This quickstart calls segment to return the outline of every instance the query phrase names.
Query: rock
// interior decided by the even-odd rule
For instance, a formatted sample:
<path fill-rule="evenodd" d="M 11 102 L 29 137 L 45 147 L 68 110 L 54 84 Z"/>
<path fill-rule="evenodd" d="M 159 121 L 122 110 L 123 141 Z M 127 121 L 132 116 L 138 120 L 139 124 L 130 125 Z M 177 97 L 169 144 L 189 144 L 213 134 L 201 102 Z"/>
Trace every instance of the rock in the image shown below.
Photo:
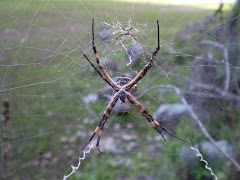
<path fill-rule="evenodd" d="M 84 131 L 80 130 L 79 129 L 76 133 L 76 136 L 82 139 L 88 138 L 89 135 Z"/>
<path fill-rule="evenodd" d="M 154 180 L 154 178 L 150 177 L 147 176 L 142 174 L 138 174 L 137 176 L 136 174 L 134 179 L 141 180 Z"/>
<path fill-rule="evenodd" d="M 153 115 L 154 119 L 163 124 L 163 125 L 168 124 L 172 125 L 172 123 L 175 123 L 179 121 L 181 116 L 188 113 L 186 106 L 182 104 L 176 103 L 178 104 L 164 104 L 158 108 L 154 114 Z"/>
<path fill-rule="evenodd" d="M 121 136 L 124 141 L 132 141 L 137 139 L 137 135 L 135 134 L 122 134 L 122 136 Z"/>
<path fill-rule="evenodd" d="M 194 148 L 198 149 L 203 156 L 203 160 L 204 158 L 208 163 L 210 167 L 218 166 L 221 164 L 222 168 L 226 162 L 227 164 L 226 158 L 213 144 L 208 141 L 204 141 L 194 145 Z M 183 166 L 187 167 L 188 166 L 190 167 L 195 166 L 199 164 L 200 159 L 201 158 L 196 156 L 197 152 L 193 150 L 186 146 L 183 146 L 177 150 L 177 153 L 182 154 L 183 160 L 182 158 L 182 162 Z M 225 140 L 219 140 L 221 141 L 216 141 L 216 142 L 219 147 L 233 158 L 234 154 L 233 147 Z"/>
<path fill-rule="evenodd" d="M 61 137 L 60 139 L 61 143 L 67 143 L 68 142 L 68 138 L 66 137 Z"/>
<path fill-rule="evenodd" d="M 153 154 L 155 151 L 155 146 L 153 144 L 149 144 L 147 147 L 147 152 L 151 155 L 149 156 L 153 156 L 154 158 L 154 154 Z"/>
<path fill-rule="evenodd" d="M 52 157 L 53 159 L 53 154 L 50 152 L 48 152 L 44 154 L 44 158 L 49 161 L 51 161 Z"/>
<path fill-rule="evenodd" d="M 116 178 L 116 180 L 129 180 L 131 179 L 127 176 L 129 175 L 119 174 L 118 174 Z"/>
<path fill-rule="evenodd" d="M 112 137 L 109 137 L 105 138 L 101 141 L 102 143 L 103 152 L 107 152 L 112 154 L 114 155 L 118 155 L 122 152 L 121 151 L 117 144 L 115 139 Z"/>
<path fill-rule="evenodd" d="M 121 104 L 121 102 L 119 99 L 113 109 L 113 112 L 118 114 L 121 115 L 125 113 L 131 112 L 130 111 L 132 107 L 129 101 L 126 101 L 126 103 Z"/>
<path fill-rule="evenodd" d="M 74 154 L 74 150 L 70 149 L 72 150 L 68 150 L 66 153 L 67 158 L 71 159 L 72 155 Z"/>
<path fill-rule="evenodd" d="M 96 94 L 89 94 L 89 95 L 83 98 L 84 103 L 87 104 L 91 103 L 94 104 L 98 101 L 98 95 Z"/>
<path fill-rule="evenodd" d="M 2 62 L 8 59 L 4 56 L 0 56 L 0 62 Z"/>
<path fill-rule="evenodd" d="M 119 124 L 114 124 L 114 126 L 113 126 L 115 131 L 119 131 L 121 129 L 121 125 Z"/>
<path fill-rule="evenodd" d="M 94 120 L 90 118 L 86 117 L 88 118 L 84 118 L 83 121 L 84 124 L 90 124 L 94 123 Z M 82 128 L 81 128 L 81 129 L 85 130 Z"/>
<path fill-rule="evenodd" d="M 224 163 L 226 159 L 224 155 L 220 152 L 219 151 L 213 144 L 208 141 L 203 141 L 205 142 L 201 142 L 200 145 L 201 150 L 204 151 L 211 160 L 212 161 L 218 160 L 222 162 L 218 162 L 220 163 Z M 230 157 L 234 158 L 234 154 L 233 147 L 225 140 L 219 140 L 221 141 L 217 141 L 217 145 L 225 152 L 230 155 Z"/>
<path fill-rule="evenodd" d="M 143 47 L 139 44 L 134 44 L 131 48 L 127 49 L 126 53 L 126 57 L 128 62 L 126 63 L 133 65 L 137 64 L 137 60 L 138 62 L 139 60 L 144 53 L 144 51 Z"/>
<path fill-rule="evenodd" d="M 127 126 L 128 129 L 132 129 L 134 127 L 133 123 L 128 123 Z"/>
<path fill-rule="evenodd" d="M 202 98 L 201 95 L 192 95 L 195 93 L 202 93 L 211 95 L 211 90 L 203 89 L 202 89 L 195 85 L 195 83 L 205 84 L 212 85 L 216 84 L 216 77 L 218 77 L 216 68 L 217 66 L 212 54 L 211 53 L 207 53 L 200 57 L 195 57 L 193 61 L 193 65 L 192 72 L 189 78 L 189 82 L 186 88 L 187 92 L 191 92 L 190 96 L 186 95 L 186 99 L 188 103 L 193 105 L 197 114 L 202 121 L 203 122 L 210 119 L 210 115 L 211 114 L 207 113 L 208 108 L 207 108 L 211 102 L 211 99 L 207 98 Z M 212 103 L 216 103 L 215 99 Z"/>
<path fill-rule="evenodd" d="M 71 144 L 75 142 L 76 142 L 77 137 L 76 136 L 72 136 L 69 140 L 69 144 L 70 142 Z"/>
<path fill-rule="evenodd" d="M 104 40 L 112 40 L 113 38 L 113 34 L 111 30 L 107 27 L 100 27 L 98 30 L 98 35 Z"/>
<path fill-rule="evenodd" d="M 134 149 L 138 146 L 136 142 L 135 141 L 132 141 L 127 145 L 126 149 L 128 152 L 133 150 Z"/>

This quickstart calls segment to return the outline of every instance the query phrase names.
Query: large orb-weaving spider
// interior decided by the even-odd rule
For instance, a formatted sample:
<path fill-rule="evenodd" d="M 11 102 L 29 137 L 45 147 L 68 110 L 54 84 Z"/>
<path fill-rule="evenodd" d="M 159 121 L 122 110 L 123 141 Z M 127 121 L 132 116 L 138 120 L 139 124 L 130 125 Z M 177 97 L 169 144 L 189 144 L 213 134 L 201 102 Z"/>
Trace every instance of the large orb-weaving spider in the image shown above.
<path fill-rule="evenodd" d="M 145 66 L 138 74 L 135 78 L 131 79 L 123 75 L 124 76 L 118 77 L 116 78 L 116 82 L 112 80 L 112 79 L 100 63 L 97 51 L 94 42 L 94 18 L 92 21 L 92 45 L 94 53 L 96 57 L 96 61 L 98 65 L 101 72 L 97 69 L 87 57 L 84 53 L 84 56 L 101 78 L 108 83 L 115 92 L 115 93 L 108 105 L 102 116 L 100 121 L 99 121 L 98 125 L 86 144 L 82 149 L 84 149 L 92 140 L 95 135 L 98 131 L 100 128 L 99 135 L 97 141 L 96 146 L 101 154 L 104 154 L 99 150 L 99 145 L 105 123 L 106 123 L 109 116 L 117 101 L 120 99 L 121 103 L 125 103 L 125 100 L 128 99 L 136 108 L 149 122 L 161 135 L 165 142 L 166 140 L 163 135 L 161 129 L 176 138 L 184 142 L 186 142 L 172 133 L 167 129 L 160 124 L 160 123 L 153 119 L 152 115 L 132 96 L 131 92 L 136 88 L 137 84 L 146 74 L 149 69 L 150 69 L 157 54 L 160 49 L 159 36 L 159 24 L 157 19 L 158 33 L 158 44 L 149 61 Z M 103 72 L 105 76 L 102 75 Z"/>

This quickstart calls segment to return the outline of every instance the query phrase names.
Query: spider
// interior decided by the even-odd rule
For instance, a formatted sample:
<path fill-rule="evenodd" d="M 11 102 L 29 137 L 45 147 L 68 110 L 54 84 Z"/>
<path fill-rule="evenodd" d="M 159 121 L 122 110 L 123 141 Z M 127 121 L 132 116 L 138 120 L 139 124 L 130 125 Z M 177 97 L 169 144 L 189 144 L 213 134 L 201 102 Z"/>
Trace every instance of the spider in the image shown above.
<path fill-rule="evenodd" d="M 161 135 L 164 141 L 166 141 L 166 140 L 163 135 L 161 130 L 165 131 L 166 132 L 176 138 L 184 142 L 186 142 L 172 133 L 158 122 L 154 120 L 151 114 L 132 96 L 131 92 L 137 87 L 137 83 L 146 75 L 147 71 L 151 68 L 153 61 L 155 58 L 157 54 L 160 49 L 159 36 L 159 24 L 157 19 L 158 35 L 158 43 L 157 47 L 149 61 L 145 66 L 138 74 L 134 79 L 130 79 L 130 78 L 123 75 L 121 77 L 117 77 L 115 83 L 112 79 L 108 74 L 100 63 L 97 51 L 94 42 L 94 18 L 92 21 L 92 46 L 94 53 L 96 57 L 96 61 L 98 65 L 101 72 L 93 64 L 87 57 L 84 53 L 84 56 L 86 59 L 90 64 L 94 70 L 98 73 L 101 78 L 108 83 L 115 92 L 115 93 L 108 105 L 101 118 L 96 128 L 86 144 L 82 149 L 83 150 L 92 140 L 97 132 L 99 131 L 99 133 L 97 141 L 96 146 L 98 150 L 101 154 L 105 154 L 99 149 L 99 145 L 105 123 L 106 123 L 109 116 L 117 101 L 120 99 L 121 103 L 125 103 L 125 100 L 128 99 L 130 103 L 132 103 L 135 107 L 149 122 Z M 103 72 L 105 76 L 102 75 Z"/>
<path fill-rule="evenodd" d="M 138 40 L 129 32 L 135 27 L 133 26 L 129 28 L 127 27 L 128 28 L 123 28 L 120 23 L 120 26 L 124 32 L 125 33 L 120 34 L 116 39 L 117 41 L 118 39 L 119 38 L 124 35 L 130 35 L 133 39 L 134 37 L 135 42 L 136 41 Z"/>

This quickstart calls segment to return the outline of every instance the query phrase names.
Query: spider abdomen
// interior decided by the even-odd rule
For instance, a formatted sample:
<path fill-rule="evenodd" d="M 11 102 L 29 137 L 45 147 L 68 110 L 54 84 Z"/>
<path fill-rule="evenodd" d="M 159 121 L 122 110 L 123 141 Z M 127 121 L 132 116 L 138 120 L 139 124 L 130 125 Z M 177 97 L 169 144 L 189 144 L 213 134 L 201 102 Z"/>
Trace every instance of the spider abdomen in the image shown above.
<path fill-rule="evenodd" d="M 119 95 L 119 99 L 121 100 L 121 104 L 127 102 L 125 101 L 126 95 L 124 92 L 125 91 L 121 91 Z"/>
<path fill-rule="evenodd" d="M 125 85 L 131 81 L 131 78 L 128 77 L 124 75 L 120 76 L 122 77 L 116 77 L 116 81 L 117 85 L 120 85 L 121 87 Z"/>

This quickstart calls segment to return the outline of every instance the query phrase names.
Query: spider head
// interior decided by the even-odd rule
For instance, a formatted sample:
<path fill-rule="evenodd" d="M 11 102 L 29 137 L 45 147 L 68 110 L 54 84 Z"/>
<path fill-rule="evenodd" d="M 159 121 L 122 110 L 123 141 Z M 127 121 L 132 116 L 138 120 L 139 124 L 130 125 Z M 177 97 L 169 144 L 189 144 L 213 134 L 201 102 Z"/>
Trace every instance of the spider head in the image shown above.
<path fill-rule="evenodd" d="M 129 28 L 125 28 L 125 35 L 129 35 Z"/>
<path fill-rule="evenodd" d="M 123 86 L 129 83 L 132 79 L 131 78 L 124 75 L 123 75 L 119 77 L 116 77 L 116 81 L 117 85 L 122 86 Z M 130 92 L 135 91 L 137 89 L 137 85 L 136 84 L 129 90 L 128 91 Z"/>
<path fill-rule="evenodd" d="M 132 79 L 124 75 L 123 75 L 119 77 L 116 77 L 116 81 L 117 85 L 123 86 L 131 81 Z"/>

